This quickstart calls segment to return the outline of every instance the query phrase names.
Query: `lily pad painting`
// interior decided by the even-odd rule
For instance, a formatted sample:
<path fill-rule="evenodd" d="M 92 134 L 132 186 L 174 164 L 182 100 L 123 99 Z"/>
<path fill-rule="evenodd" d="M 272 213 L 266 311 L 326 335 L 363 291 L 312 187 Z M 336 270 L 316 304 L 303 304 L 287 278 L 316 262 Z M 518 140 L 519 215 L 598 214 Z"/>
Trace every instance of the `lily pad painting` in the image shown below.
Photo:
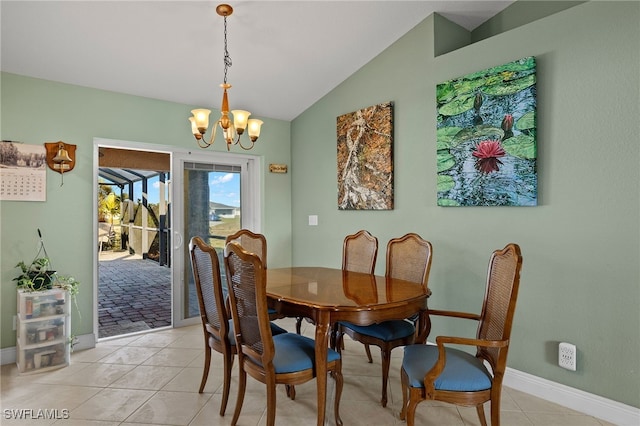
<path fill-rule="evenodd" d="M 536 65 L 534 56 L 522 59 L 437 84 L 437 205 L 443 206 L 537 206 L 537 175 L 536 162 L 537 154 L 536 131 Z"/>

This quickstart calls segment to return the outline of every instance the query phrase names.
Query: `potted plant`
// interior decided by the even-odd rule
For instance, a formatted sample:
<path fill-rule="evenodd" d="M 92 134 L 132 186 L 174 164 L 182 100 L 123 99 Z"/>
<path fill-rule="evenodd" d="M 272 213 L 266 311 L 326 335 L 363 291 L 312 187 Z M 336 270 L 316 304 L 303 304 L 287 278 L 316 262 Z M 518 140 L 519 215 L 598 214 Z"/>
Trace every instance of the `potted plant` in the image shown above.
<path fill-rule="evenodd" d="M 23 289 L 33 291 L 39 291 L 51 289 L 53 286 L 53 280 L 55 276 L 55 271 L 49 269 L 50 265 L 50 259 L 47 257 L 37 257 L 28 265 L 23 261 L 21 261 L 15 266 L 21 268 L 21 274 L 12 280 L 17 281 L 17 287 Z"/>
<path fill-rule="evenodd" d="M 38 228 L 38 234 L 40 237 L 40 248 L 36 256 L 30 264 L 21 261 L 15 266 L 20 269 L 20 274 L 13 279 L 17 284 L 17 289 L 27 292 L 36 292 L 45 291 L 53 289 L 60 289 L 67 291 L 79 314 L 76 295 L 79 291 L 80 282 L 72 276 L 59 274 L 51 268 L 51 262 L 43 242 L 40 230 Z M 69 342 L 72 348 L 76 342 L 75 336 L 70 336 Z M 63 313 L 63 306 L 52 306 L 52 309 L 58 309 L 61 311 L 52 313 Z M 56 303 L 64 305 L 64 296 Z"/>

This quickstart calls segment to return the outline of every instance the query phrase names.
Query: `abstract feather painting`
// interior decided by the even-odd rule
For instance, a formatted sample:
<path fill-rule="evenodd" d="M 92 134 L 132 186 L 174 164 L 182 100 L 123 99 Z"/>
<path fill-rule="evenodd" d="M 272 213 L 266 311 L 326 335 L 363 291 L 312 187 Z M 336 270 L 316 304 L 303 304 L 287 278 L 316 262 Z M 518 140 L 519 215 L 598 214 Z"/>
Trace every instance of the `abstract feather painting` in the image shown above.
<path fill-rule="evenodd" d="M 537 174 L 536 163 L 537 153 L 536 130 L 536 64 L 534 56 L 522 59 L 443 82 L 437 85 L 437 205 L 443 206 L 537 206 Z"/>
<path fill-rule="evenodd" d="M 392 102 L 386 102 L 337 117 L 337 155 L 338 205 L 339 210 L 393 210 L 394 191 L 393 193 L 393 107 Z"/>

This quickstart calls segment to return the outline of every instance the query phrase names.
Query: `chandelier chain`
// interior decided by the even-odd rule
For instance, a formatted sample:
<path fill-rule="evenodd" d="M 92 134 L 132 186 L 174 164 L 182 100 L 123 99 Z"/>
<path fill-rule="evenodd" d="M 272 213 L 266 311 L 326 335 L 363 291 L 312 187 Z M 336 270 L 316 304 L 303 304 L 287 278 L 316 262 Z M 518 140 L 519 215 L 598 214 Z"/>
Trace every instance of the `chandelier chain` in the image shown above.
<path fill-rule="evenodd" d="M 192 110 L 193 117 L 189 117 L 192 132 L 198 144 L 201 148 L 207 148 L 213 145 L 216 135 L 216 129 L 220 128 L 227 145 L 227 150 L 230 150 L 231 145 L 238 145 L 245 150 L 249 150 L 253 148 L 255 141 L 259 138 L 261 127 L 264 121 L 253 118 L 249 119 L 251 115 L 250 111 L 238 110 L 230 111 L 228 97 L 228 89 L 232 87 L 227 82 L 228 69 L 232 66 L 232 62 L 228 49 L 228 34 L 227 17 L 233 13 L 233 8 L 227 4 L 221 4 L 216 7 L 216 13 L 224 18 L 224 24 L 223 28 L 224 42 L 223 60 L 224 68 L 224 77 L 222 86 L 223 92 L 220 111 L 221 115 L 214 124 L 211 136 L 208 142 L 204 137 L 209 125 L 209 118 L 211 110 L 202 108 Z M 241 137 L 245 132 L 246 129 L 250 140 L 250 145 L 246 146 L 242 144 Z"/>
<path fill-rule="evenodd" d="M 224 79 L 223 81 L 226 85 L 227 81 L 227 76 L 228 68 L 232 66 L 232 61 L 228 51 L 227 42 L 227 18 L 228 17 L 224 16 Z"/>

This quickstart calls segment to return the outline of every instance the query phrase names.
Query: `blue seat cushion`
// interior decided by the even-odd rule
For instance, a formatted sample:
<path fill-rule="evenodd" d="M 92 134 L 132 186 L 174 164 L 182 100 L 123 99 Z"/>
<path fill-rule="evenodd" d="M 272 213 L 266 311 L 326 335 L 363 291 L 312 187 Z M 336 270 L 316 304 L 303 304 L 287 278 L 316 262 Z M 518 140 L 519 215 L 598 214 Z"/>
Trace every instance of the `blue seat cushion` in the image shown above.
<path fill-rule="evenodd" d="M 272 322 L 270 323 L 271 327 L 271 331 L 273 336 L 281 334 L 287 333 L 289 332 L 285 329 Z"/>
<path fill-rule="evenodd" d="M 315 358 L 315 342 L 313 339 L 293 333 L 284 333 L 273 336 L 273 340 L 275 349 L 275 353 L 273 361 L 274 367 L 276 373 L 289 373 L 314 368 Z M 327 359 L 329 363 L 340 358 L 340 355 L 332 349 L 328 349 Z"/>
<path fill-rule="evenodd" d="M 228 334 L 231 345 L 236 345 L 233 321 L 232 322 L 232 319 L 228 320 L 228 329 L 229 333 Z M 273 336 L 280 334 L 287 333 L 288 333 L 287 330 L 286 330 L 272 322 L 271 325 L 271 331 Z"/>
<path fill-rule="evenodd" d="M 444 370 L 437 378 L 435 382 L 435 390 L 472 392 L 490 389 L 492 384 L 491 375 L 481 360 L 466 352 L 454 348 L 446 347 L 446 362 Z M 435 364 L 438 358 L 438 346 L 417 344 L 405 346 L 402 368 L 409 378 L 409 386 L 419 388 L 424 388 L 424 376 Z"/>
<path fill-rule="evenodd" d="M 340 321 L 339 323 L 343 326 L 351 329 L 359 334 L 377 338 L 384 341 L 389 341 L 407 337 L 415 333 L 415 328 L 413 324 L 404 320 L 392 320 L 366 326 L 362 326 Z"/>

